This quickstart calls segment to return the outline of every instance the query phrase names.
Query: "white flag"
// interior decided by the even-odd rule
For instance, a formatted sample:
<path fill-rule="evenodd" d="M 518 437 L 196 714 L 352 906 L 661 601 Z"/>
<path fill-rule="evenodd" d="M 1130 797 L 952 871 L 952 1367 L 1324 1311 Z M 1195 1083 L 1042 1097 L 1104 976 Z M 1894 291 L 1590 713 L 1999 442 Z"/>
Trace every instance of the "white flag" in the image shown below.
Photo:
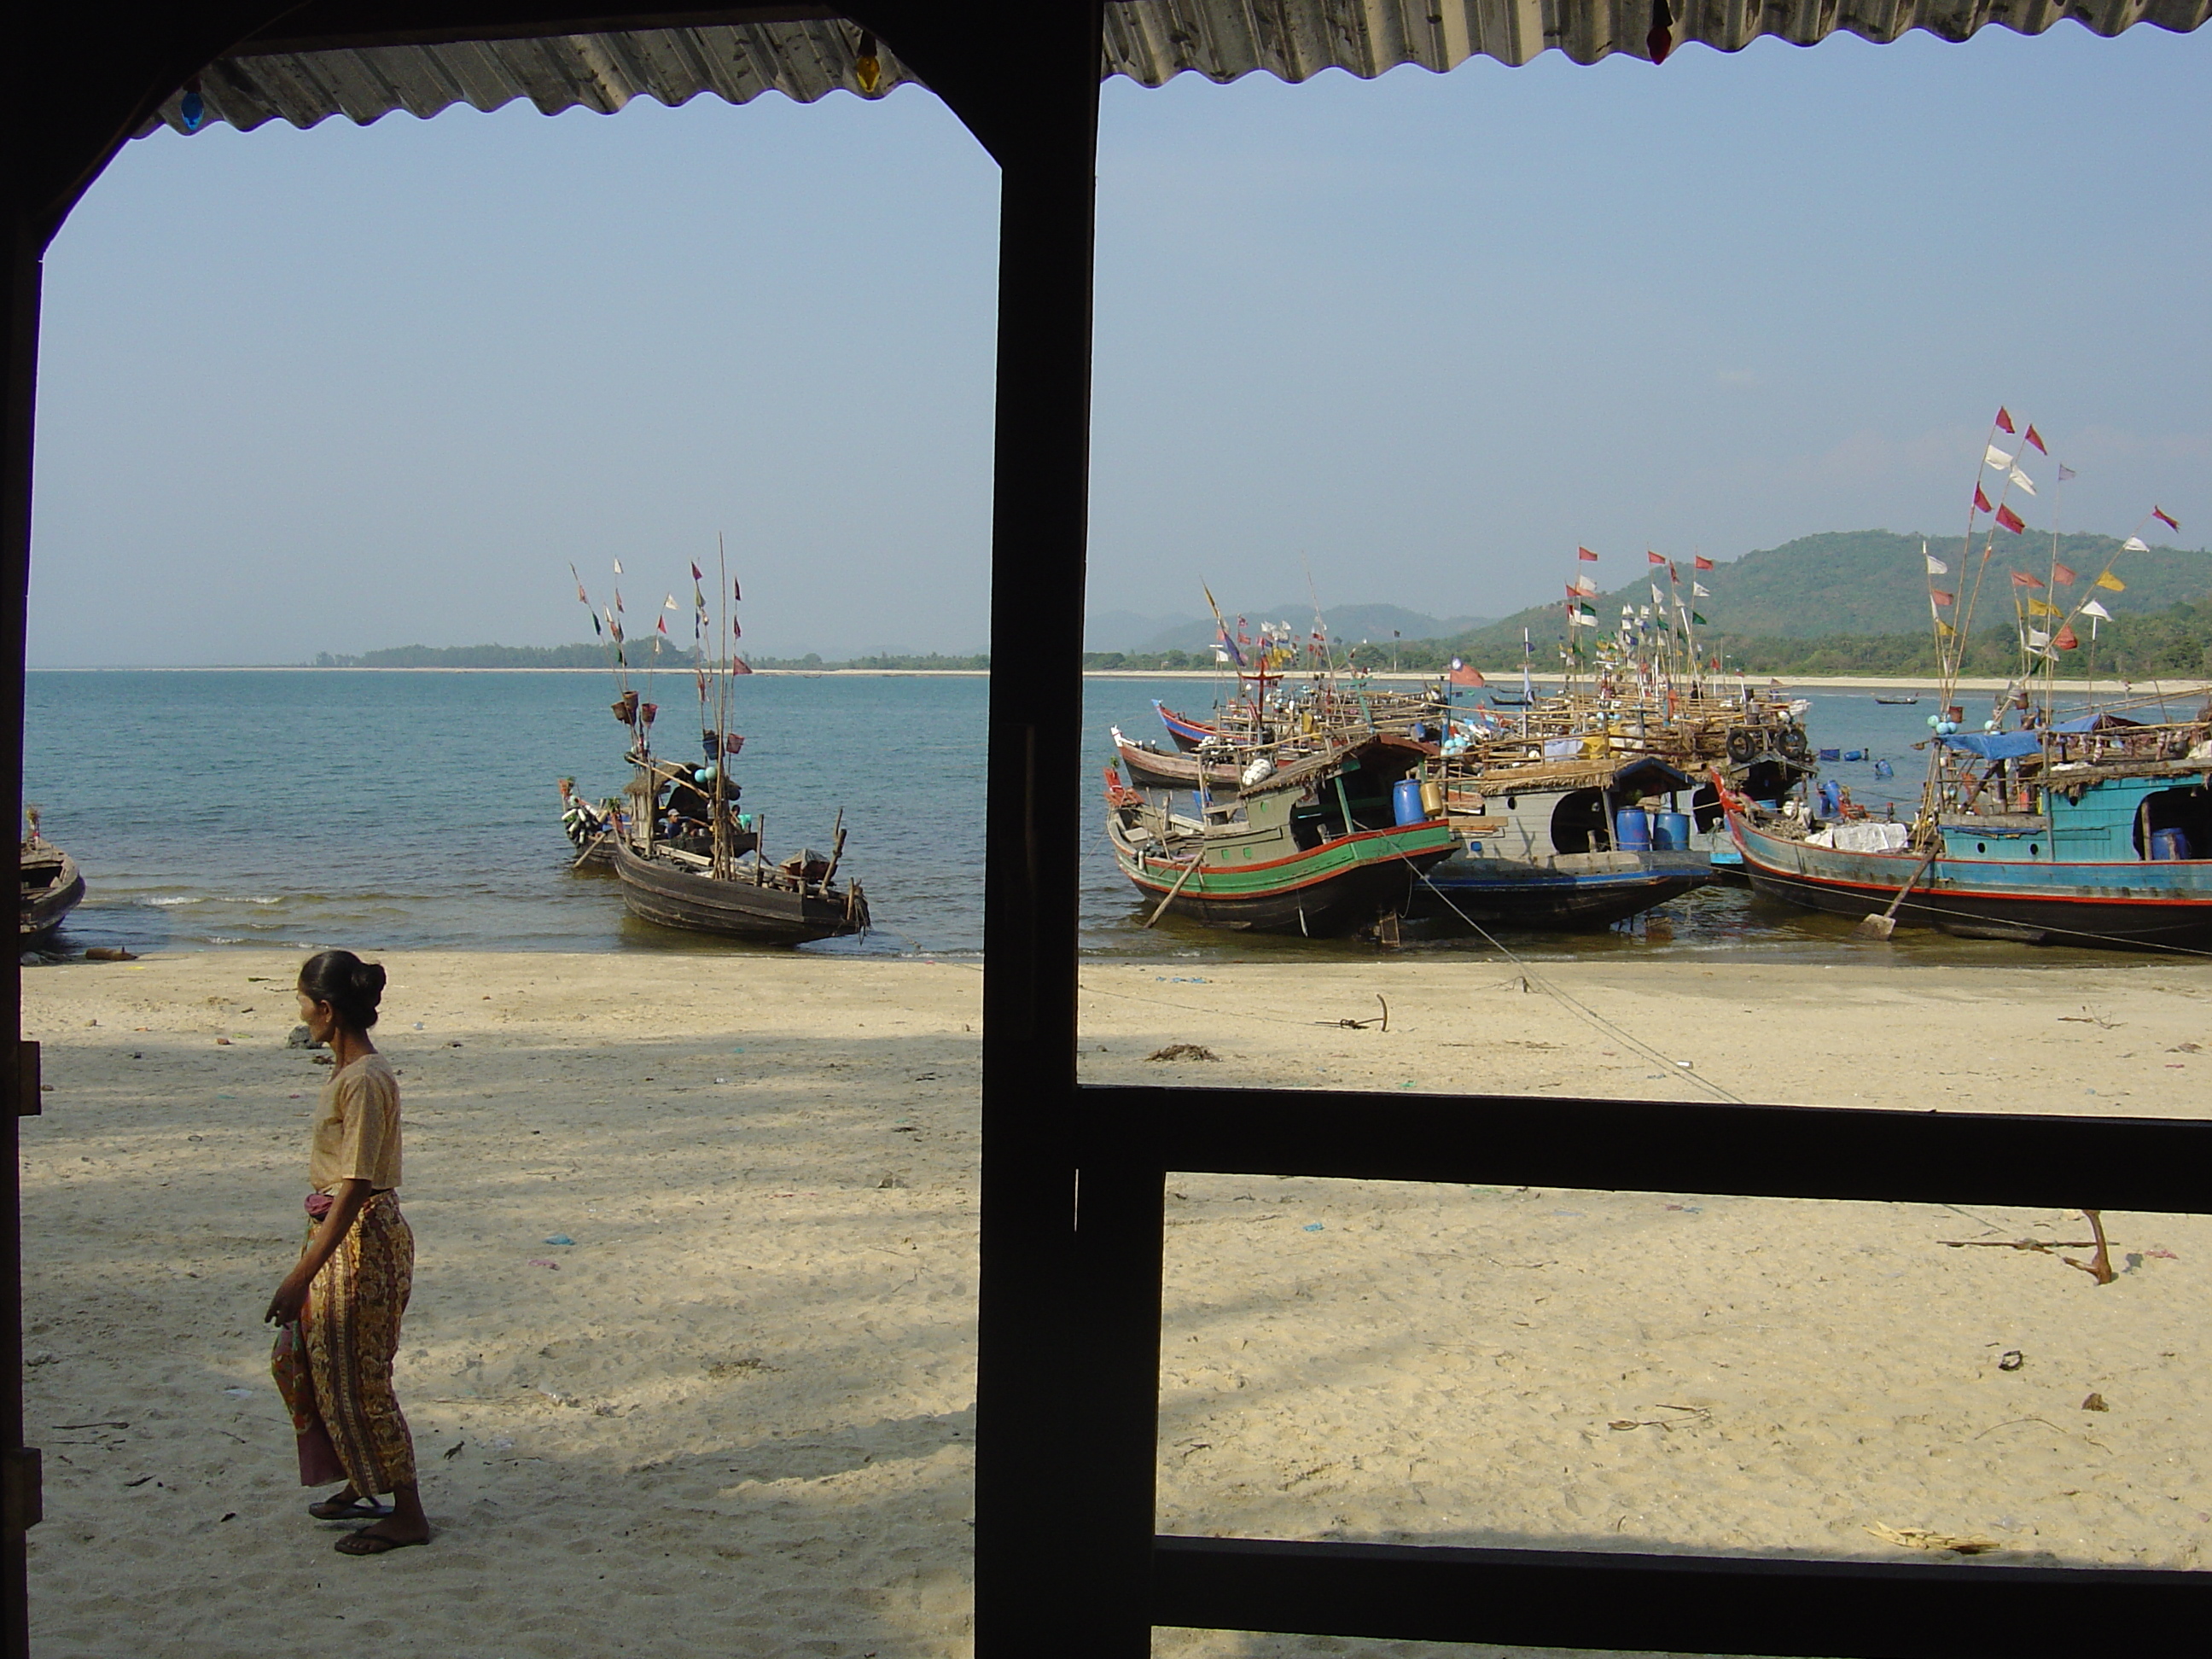
<path fill-rule="evenodd" d="M 2139 538 L 2130 537 L 2122 544 L 2122 550 L 2132 552 L 2147 552 L 2149 549 Z"/>
<path fill-rule="evenodd" d="M 1589 616 L 1585 616 L 1577 612 L 1571 615 L 1571 622 L 1575 625 L 1595 628 L 1600 625 L 1596 617 Z"/>
<path fill-rule="evenodd" d="M 1598 585 L 1594 579 L 1586 576 L 1578 579 L 1575 585 L 1577 592 L 1589 596 L 1595 596 L 1599 592 Z"/>
<path fill-rule="evenodd" d="M 1692 587 L 1693 597 L 1704 598 L 1711 596 L 1710 592 L 1693 581 Z"/>
<path fill-rule="evenodd" d="M 617 575 L 623 574 L 622 566 L 618 558 L 613 561 L 613 573 Z"/>
<path fill-rule="evenodd" d="M 2031 479 L 2017 465 L 2008 469 L 2008 477 L 2012 483 L 2031 496 L 2037 493 Z"/>
<path fill-rule="evenodd" d="M 664 609 L 672 611 L 679 611 L 678 607 L 672 593 L 667 596 L 665 601 Z"/>
<path fill-rule="evenodd" d="M 1664 605 L 1664 596 L 1656 584 L 1651 584 L 1650 588 L 1653 604 Z"/>
<path fill-rule="evenodd" d="M 2112 620 L 2112 614 L 2098 601 L 2092 599 L 2080 607 L 2080 614 L 2106 620 Z"/>
<path fill-rule="evenodd" d="M 2051 637 L 2048 633 L 2039 629 L 2029 629 L 2028 635 L 2031 647 L 2039 648 L 2047 646 Z"/>
<path fill-rule="evenodd" d="M 1927 554 L 1923 550 L 1928 574 L 1948 574 L 1948 566 L 1946 562 Z"/>
<path fill-rule="evenodd" d="M 2014 455 L 2002 451 L 1991 444 L 1985 450 L 1984 465 L 1998 471 L 2005 471 L 2011 467 L 2014 459 Z"/>

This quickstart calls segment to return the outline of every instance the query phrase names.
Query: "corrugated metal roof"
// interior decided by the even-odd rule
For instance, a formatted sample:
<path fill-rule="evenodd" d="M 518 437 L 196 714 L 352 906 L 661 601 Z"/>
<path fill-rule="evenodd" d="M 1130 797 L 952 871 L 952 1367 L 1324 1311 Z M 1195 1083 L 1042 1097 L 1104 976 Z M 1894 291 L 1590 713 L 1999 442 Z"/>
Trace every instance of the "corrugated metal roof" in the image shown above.
<path fill-rule="evenodd" d="M 913 77 L 887 48 L 879 50 L 880 77 L 864 93 L 857 65 L 862 38 L 855 24 L 811 19 L 486 41 L 243 54 L 217 61 L 200 78 L 204 118 L 247 130 L 277 118 L 304 128 L 337 114 L 364 125 L 399 109 L 426 118 L 461 102 L 486 112 L 523 98 L 547 114 L 580 106 L 611 113 L 641 94 L 674 106 L 707 92 L 738 105 L 771 89 L 805 103 L 838 89 L 878 97 Z M 1616 52 L 1647 58 L 1652 0 L 1116 0 L 1107 8 L 1107 70 L 1153 87 L 1187 71 L 1224 83 L 1260 70 L 1294 83 L 1333 67 L 1369 78 L 1406 63 L 1444 71 L 1478 54 L 1519 65 L 1553 48 L 1584 64 Z M 2068 18 L 2106 37 L 2141 21 L 2185 33 L 2207 21 L 2209 0 L 1674 0 L 1674 40 L 1735 52 L 1764 34 L 1808 46 L 1838 31 L 1886 43 L 1916 27 L 1958 41 L 1991 24 L 2034 35 Z M 183 133 L 182 93 L 165 105 L 159 119 Z"/>

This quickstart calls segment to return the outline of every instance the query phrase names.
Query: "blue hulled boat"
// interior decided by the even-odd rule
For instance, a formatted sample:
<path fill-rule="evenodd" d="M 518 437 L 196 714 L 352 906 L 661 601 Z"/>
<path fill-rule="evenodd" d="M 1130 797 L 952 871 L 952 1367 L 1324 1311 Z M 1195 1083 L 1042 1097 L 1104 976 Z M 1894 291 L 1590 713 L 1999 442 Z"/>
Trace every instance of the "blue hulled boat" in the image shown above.
<path fill-rule="evenodd" d="M 1895 920 L 1966 937 L 2120 948 L 2212 949 L 2212 734 L 2205 725 L 2138 726 L 2106 714 L 2038 731 L 1942 734 L 1936 775 L 1917 824 L 1817 823 L 1808 817 L 1771 811 L 1724 789 L 1728 826 L 1755 891 L 1809 908 L 1860 917 L 1884 908 L 1903 890 Z"/>

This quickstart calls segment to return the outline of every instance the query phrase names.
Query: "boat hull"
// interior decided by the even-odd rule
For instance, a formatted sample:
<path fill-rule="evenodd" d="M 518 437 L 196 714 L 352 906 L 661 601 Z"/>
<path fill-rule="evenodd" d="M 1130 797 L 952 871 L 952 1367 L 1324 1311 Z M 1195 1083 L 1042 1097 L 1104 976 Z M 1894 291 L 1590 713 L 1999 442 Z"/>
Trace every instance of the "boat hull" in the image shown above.
<path fill-rule="evenodd" d="M 866 902 L 855 895 L 849 907 L 843 895 L 825 899 L 769 884 L 719 879 L 641 855 L 630 847 L 618 844 L 613 851 L 614 866 L 627 908 L 641 920 L 661 926 L 772 945 L 793 945 L 863 932 L 869 924 Z"/>
<path fill-rule="evenodd" d="M 33 945 L 49 938 L 86 895 L 86 884 L 80 871 L 67 853 L 50 853 L 43 856 L 27 852 L 23 854 L 22 874 L 38 881 L 36 887 L 27 883 L 21 890 L 19 904 L 19 944 Z"/>
<path fill-rule="evenodd" d="M 1199 789 L 1202 777 L 1207 793 L 1222 799 L 1235 799 L 1241 787 L 1241 775 L 1235 764 L 1202 763 L 1194 753 L 1170 752 L 1122 739 L 1117 742 L 1117 751 L 1133 787 L 1192 791 Z"/>
<path fill-rule="evenodd" d="M 1594 930 L 1607 927 L 1714 882 L 1717 876 L 1703 854 L 1656 852 L 1583 854 L 1581 867 L 1540 865 L 1488 857 L 1455 856 L 1436 866 L 1417 889 L 1407 919 L 1443 932 L 1469 924 L 1557 931 Z"/>
<path fill-rule="evenodd" d="M 1729 812 L 1729 827 L 1753 891 L 1805 908 L 1858 917 L 1885 908 L 1911 883 L 1895 914 L 1899 925 L 1928 927 L 1956 936 L 2105 948 L 2198 950 L 2212 947 L 2212 860 L 2080 863 L 1939 858 L 1917 882 L 1912 879 L 1923 860 L 1920 852 L 1856 853 L 1814 847 L 1765 833 L 1737 812 Z"/>
<path fill-rule="evenodd" d="M 1167 913 L 1212 927 L 1316 938 L 1341 937 L 1389 915 L 1403 915 L 1418 874 L 1447 857 L 1456 843 L 1448 824 L 1438 821 L 1358 833 L 1284 859 L 1248 866 L 1202 865 L 1193 873 L 1186 864 L 1140 856 L 1116 840 L 1115 859 L 1127 879 L 1154 906 L 1167 898 Z"/>

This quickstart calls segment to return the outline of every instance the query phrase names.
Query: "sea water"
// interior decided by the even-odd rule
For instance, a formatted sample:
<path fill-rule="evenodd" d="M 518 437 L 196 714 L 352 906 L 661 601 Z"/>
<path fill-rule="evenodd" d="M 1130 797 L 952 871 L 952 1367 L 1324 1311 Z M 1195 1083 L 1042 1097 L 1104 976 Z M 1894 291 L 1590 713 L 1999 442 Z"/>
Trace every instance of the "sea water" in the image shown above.
<path fill-rule="evenodd" d="M 611 677 L 574 672 L 269 671 L 33 672 L 27 682 L 26 799 L 42 806 L 46 836 L 76 856 L 90 889 L 58 944 L 161 950 L 258 945 L 287 949 L 726 950 L 743 947 L 644 924 L 628 915 L 611 876 L 571 873 L 572 849 L 558 827 L 560 776 L 594 799 L 620 793 L 627 732 L 611 714 Z M 748 739 L 732 770 L 775 858 L 829 846 L 840 809 L 848 834 L 843 872 L 864 884 L 877 927 L 867 937 L 806 948 L 864 954 L 976 954 L 981 948 L 986 678 L 756 675 L 733 683 L 732 727 Z M 1204 679 L 1092 678 L 1066 739 L 1082 750 L 1082 947 L 1090 954 L 1285 959 L 1371 951 L 1359 942 L 1281 940 L 1220 933 L 1170 918 L 1146 930 L 1149 909 L 1116 872 L 1103 836 L 1103 770 L 1114 758 L 1109 727 L 1164 743 L 1152 699 L 1202 716 L 1223 688 Z M 1849 924 L 1754 901 L 1742 888 L 1713 888 L 1598 935 L 1516 935 L 1511 949 L 1545 957 L 1763 950 L 1786 957 L 1819 957 L 1839 942 Z M 1874 811 L 1915 798 L 1932 697 L 1916 707 L 1880 707 L 1863 693 L 1813 695 L 1808 723 L 1816 745 L 1868 750 L 1868 760 L 1823 768 Z M 698 705 L 689 675 L 631 679 L 660 709 L 656 746 L 668 756 L 698 757 Z M 1486 951 L 1479 939 L 1421 949 Z M 1877 779 L 1873 758 L 1891 760 L 1896 776 Z"/>

